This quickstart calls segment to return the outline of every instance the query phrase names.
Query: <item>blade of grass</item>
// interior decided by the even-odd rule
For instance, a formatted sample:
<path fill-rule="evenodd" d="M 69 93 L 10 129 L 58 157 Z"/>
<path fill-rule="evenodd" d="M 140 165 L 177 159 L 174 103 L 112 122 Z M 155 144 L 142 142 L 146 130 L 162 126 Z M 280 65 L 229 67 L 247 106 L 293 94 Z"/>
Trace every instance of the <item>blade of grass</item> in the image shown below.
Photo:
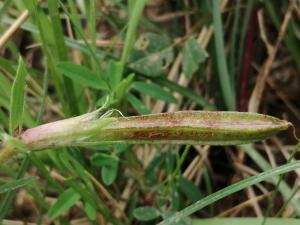
<path fill-rule="evenodd" d="M 60 17 L 59 14 L 59 9 L 58 0 L 50 0 L 52 1 L 48 1 L 48 6 L 50 18 L 51 18 L 52 28 L 55 33 L 54 38 L 57 55 L 57 60 L 60 61 L 66 61 L 68 58 L 68 52 L 64 41 L 64 37 L 63 30 Z M 78 105 L 77 107 L 77 102 L 74 90 L 74 85 L 72 81 L 72 80 L 67 77 L 63 77 L 63 81 L 64 89 L 66 93 L 66 97 L 70 106 L 69 105 L 71 115 L 77 115 L 79 112 Z"/>
<path fill-rule="evenodd" d="M 213 17 L 214 35 L 214 39 L 216 51 L 216 56 L 218 72 L 219 79 L 222 92 L 226 106 L 228 110 L 234 110 L 235 108 L 235 84 L 231 82 L 231 80 L 230 75 L 229 75 L 227 66 L 224 46 L 222 22 L 220 6 L 220 0 L 214 0 L 213 3 Z"/>
<path fill-rule="evenodd" d="M 92 0 L 87 0 L 89 1 L 85 1 L 85 5 L 87 10 L 86 10 L 88 25 L 90 35 L 91 44 L 91 48 L 95 49 L 94 50 L 95 52 L 96 46 L 96 40 L 97 36 L 96 29 L 96 9 L 97 11 L 96 5 L 96 1 Z M 93 63 L 93 69 L 95 69 L 97 68 L 97 64 L 96 66 L 94 60 Z M 101 11 L 97 13 L 100 14 L 101 14 Z"/>
<path fill-rule="evenodd" d="M 231 49 L 229 57 L 229 62 L 230 68 L 229 66 L 231 77 L 231 83 L 233 83 L 236 78 L 237 72 L 237 65 L 241 65 L 236 63 L 237 50 L 236 45 L 237 47 L 238 31 L 240 18 L 241 4 L 241 0 L 237 0 L 236 4 L 235 5 L 233 24 L 232 26 L 233 26 L 231 33 L 231 37 L 230 48 Z"/>
<path fill-rule="evenodd" d="M 205 109 L 210 110 L 214 110 L 215 108 L 216 107 L 201 96 L 196 94 L 196 93 L 189 89 L 183 87 L 171 81 L 164 78 L 161 78 L 153 80 L 156 81 L 162 85 L 168 88 L 170 88 L 170 90 L 174 91 L 195 102 L 201 106 Z"/>
<path fill-rule="evenodd" d="M 77 192 L 75 193 L 78 193 L 84 201 L 89 203 L 95 210 L 100 212 L 106 220 L 107 219 L 109 218 L 109 211 L 105 207 L 100 201 L 98 197 L 94 196 L 91 192 L 87 191 L 86 190 L 83 185 L 78 185 L 77 181 L 74 179 L 67 179 L 65 182 Z"/>
<path fill-rule="evenodd" d="M 147 108 L 145 104 L 136 97 L 133 95 L 129 93 L 127 95 L 127 101 L 136 109 L 138 113 L 142 115 L 149 114 L 151 113 L 150 109 Z"/>
<path fill-rule="evenodd" d="M 69 12 L 62 2 L 59 0 L 59 4 L 63 10 L 70 19 L 75 29 L 80 36 L 84 42 L 86 46 L 89 51 L 91 56 L 94 61 L 94 62 L 97 67 L 97 72 L 100 74 L 98 75 L 104 79 L 106 79 L 106 77 L 104 75 L 104 73 L 102 67 L 97 58 L 96 52 L 95 50 L 87 41 L 84 34 L 82 33 L 82 29 L 80 28 L 77 20 L 75 19 L 73 19 L 73 15 L 69 13 Z"/>
<path fill-rule="evenodd" d="M 66 93 L 65 91 L 62 77 L 57 73 L 55 66 L 55 58 L 50 48 L 50 46 L 56 45 L 55 44 L 53 30 L 47 16 L 44 13 L 32 0 L 27 0 L 28 9 L 31 10 L 31 13 L 36 24 L 39 32 L 39 37 L 41 41 L 42 49 L 45 55 L 46 61 L 47 64 L 52 78 L 54 82 L 56 89 L 56 91 L 58 95 L 63 108 L 63 110 L 66 114 L 70 114 L 70 106 L 66 98 Z"/>
<path fill-rule="evenodd" d="M 263 156 L 256 151 L 252 146 L 248 144 L 249 145 L 243 145 L 242 148 L 253 161 L 264 171 L 268 170 L 272 168 L 270 164 L 265 160 Z M 286 182 L 282 181 L 280 185 L 278 187 L 279 190 L 284 199 L 287 199 L 292 195 L 292 191 Z M 300 205 L 298 200 L 297 199 L 293 199 L 292 198 L 291 203 L 297 214 L 298 215 L 300 215 Z M 276 185 L 278 182 L 279 178 L 277 177 L 273 177 L 271 180 L 274 185 Z"/>
<path fill-rule="evenodd" d="M 0 209 L 0 224 L 2 224 L 2 221 L 5 217 L 9 209 L 10 209 L 14 199 L 16 192 L 16 190 L 15 190 L 8 192 L 3 199 L 2 202 Z M 20 179 L 23 177 L 27 170 L 29 166 L 29 160 L 27 156 L 23 159 L 23 160 L 17 175 L 16 178 L 16 179 Z"/>
<path fill-rule="evenodd" d="M 20 132 L 21 129 L 23 120 L 24 102 L 24 95 L 25 81 L 26 71 L 24 62 L 20 56 L 19 60 L 17 72 L 11 91 L 10 115 L 9 124 L 9 128 L 10 134 L 13 134 L 14 128 L 18 128 Z"/>
<path fill-rule="evenodd" d="M 139 81 L 132 83 L 132 88 L 142 93 L 150 96 L 154 98 L 163 100 L 167 102 L 176 104 L 177 102 L 176 98 L 170 93 L 168 91 L 164 90 L 164 88 L 155 83 L 137 82 Z"/>
<path fill-rule="evenodd" d="M 278 180 L 276 184 L 275 190 L 272 194 L 271 198 L 269 200 L 267 210 L 264 216 L 264 221 L 263 219 L 262 225 L 265 225 L 267 217 L 269 217 L 270 213 L 275 201 L 275 199 L 277 196 L 279 191 L 279 187 L 284 178 L 284 175 L 281 175 Z M 300 148 L 300 141 L 296 146 L 293 151 L 289 157 L 287 161 L 287 163 L 290 163 L 294 157 L 298 152 Z M 287 196 L 287 200 L 291 200 L 290 197 Z M 289 196 L 293 196 L 293 192 L 291 190 L 291 195 Z"/>
<path fill-rule="evenodd" d="M 136 35 L 136 31 L 139 23 L 145 6 L 147 2 L 147 0 L 138 0 L 140 1 L 135 1 L 134 4 L 132 11 L 130 14 L 130 16 L 128 24 L 128 29 L 127 29 L 125 41 L 123 50 L 122 54 L 121 59 L 122 64 L 125 65 L 127 61 L 131 49 L 132 49 L 135 39 Z"/>
<path fill-rule="evenodd" d="M 51 207 L 48 212 L 48 213 L 50 220 L 54 220 L 55 219 L 59 216 L 63 214 L 77 202 L 79 201 L 80 197 L 80 195 L 71 188 L 69 188 L 59 195 L 59 196 L 56 201 Z"/>
<path fill-rule="evenodd" d="M 0 194 L 4 194 L 3 193 L 15 190 L 27 185 L 28 184 L 36 180 L 38 178 L 35 176 L 28 176 L 30 177 L 26 177 L 19 179 L 14 180 L 4 184 L 0 186 Z"/>
<path fill-rule="evenodd" d="M 31 163 L 36 167 L 39 172 L 49 183 L 53 189 L 59 192 L 62 192 L 63 190 L 63 189 L 59 183 L 50 175 L 50 173 L 46 167 L 40 159 L 33 153 L 32 153 L 28 156 L 29 158 Z"/>
<path fill-rule="evenodd" d="M 271 178 L 294 170 L 300 168 L 300 161 L 294 161 L 296 162 L 286 164 L 276 168 L 268 170 L 264 172 L 257 175 L 253 176 L 231 185 L 216 192 L 202 199 L 180 211 L 176 213 L 172 216 L 162 221 L 157 225 L 170 225 L 188 216 L 209 205 L 221 199 L 241 190 L 258 183 Z"/>
<path fill-rule="evenodd" d="M 98 75 L 87 68 L 87 67 L 69 62 L 61 62 L 56 65 L 57 70 L 69 78 L 73 80 L 79 84 L 83 86 L 94 88 L 98 90 L 108 90 L 109 88 L 106 82 L 101 77 L 97 76 Z"/>

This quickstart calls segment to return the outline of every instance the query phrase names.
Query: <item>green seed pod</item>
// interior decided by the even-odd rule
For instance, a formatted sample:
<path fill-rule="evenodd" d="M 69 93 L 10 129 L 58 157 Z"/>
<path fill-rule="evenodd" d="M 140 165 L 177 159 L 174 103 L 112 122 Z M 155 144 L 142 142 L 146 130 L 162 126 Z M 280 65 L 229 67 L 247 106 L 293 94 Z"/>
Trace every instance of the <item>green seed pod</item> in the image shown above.
<path fill-rule="evenodd" d="M 21 135 L 21 139 L 31 150 L 42 149 L 51 147 L 74 146 L 88 146 L 104 144 L 123 143 L 150 143 L 173 144 L 190 144 L 213 145 L 235 145 L 253 142 L 268 138 L 280 131 L 288 129 L 292 123 L 269 116 L 255 113 L 241 112 L 222 112 L 200 111 L 178 111 L 180 112 L 155 114 L 143 116 L 121 117 L 104 117 L 96 118 L 93 113 L 69 119 L 47 124 L 26 131 Z"/>

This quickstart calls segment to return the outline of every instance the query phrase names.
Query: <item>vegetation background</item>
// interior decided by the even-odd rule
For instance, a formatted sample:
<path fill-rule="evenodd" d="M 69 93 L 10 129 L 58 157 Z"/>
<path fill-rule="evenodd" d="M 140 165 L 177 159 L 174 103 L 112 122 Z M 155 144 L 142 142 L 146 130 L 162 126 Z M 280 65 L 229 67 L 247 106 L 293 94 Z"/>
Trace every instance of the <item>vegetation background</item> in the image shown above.
<path fill-rule="evenodd" d="M 108 108 L 118 109 L 125 115 L 135 115 L 183 110 L 230 110 L 259 112 L 292 121 L 299 136 L 300 118 L 300 78 L 299 74 L 300 60 L 300 8 L 299 1 L 217 0 L 110 0 L 51 0 L 47 1 L 27 0 L 1 0 L 0 6 L 0 122 L 2 131 L 13 133 L 22 131 L 14 130 L 12 124 L 23 124 L 23 129 L 89 112 L 106 104 Z M 276 176 L 231 195 L 222 191 L 224 199 L 214 202 L 212 193 L 251 176 L 260 180 L 259 173 L 284 164 L 299 156 L 292 130 L 265 141 L 249 145 L 225 147 L 153 145 L 128 145 L 102 146 L 81 149 L 75 148 L 51 150 L 21 155 L 0 166 L 0 224 L 155 224 L 185 208 L 190 216 L 192 212 L 187 206 L 211 195 L 205 207 L 187 218 L 183 217 L 169 224 L 220 224 L 224 223 L 275 224 L 295 224 L 300 222 L 288 218 L 296 218 L 300 216 L 299 170 L 280 177 Z M 20 98 L 22 107 L 12 107 Z M 228 218 L 223 220 L 205 219 L 215 217 Z M 253 217 L 253 219 L 231 220 L 238 218 Z M 26 100 L 23 108 L 22 100 L 24 95 Z"/>

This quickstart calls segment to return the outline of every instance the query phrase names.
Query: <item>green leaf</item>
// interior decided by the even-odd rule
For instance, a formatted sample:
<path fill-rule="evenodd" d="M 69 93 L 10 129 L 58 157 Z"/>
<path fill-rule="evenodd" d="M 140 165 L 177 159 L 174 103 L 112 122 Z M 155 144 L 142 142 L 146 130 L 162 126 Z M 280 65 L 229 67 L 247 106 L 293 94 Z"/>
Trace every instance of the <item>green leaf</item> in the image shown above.
<path fill-rule="evenodd" d="M 90 220 L 95 220 L 96 218 L 96 213 L 97 213 L 95 209 L 87 202 L 84 206 L 84 209 L 87 216 Z"/>
<path fill-rule="evenodd" d="M 197 201 L 203 197 L 199 190 L 200 189 L 196 187 L 194 183 L 190 181 L 183 177 L 180 177 L 179 182 L 179 187 L 182 192 L 191 200 L 193 201 L 191 202 L 195 202 Z"/>
<path fill-rule="evenodd" d="M 183 55 L 183 71 L 185 75 L 189 78 L 191 78 L 198 68 L 200 63 L 204 62 L 208 55 L 206 51 L 200 46 L 194 38 L 190 38 L 185 42 L 182 53 Z"/>
<path fill-rule="evenodd" d="M 113 156 L 103 153 L 97 153 L 92 156 L 91 161 L 92 165 L 101 167 L 104 166 L 110 166 L 114 164 L 118 163 L 119 159 L 117 157 Z"/>
<path fill-rule="evenodd" d="M 133 214 L 133 215 L 137 220 L 142 221 L 149 221 L 154 219 L 160 216 L 160 212 L 155 208 L 146 206 L 145 207 L 141 207 L 134 209 Z"/>
<path fill-rule="evenodd" d="M 119 163 L 119 158 L 115 157 L 117 156 L 113 156 L 103 153 L 97 153 L 92 156 L 91 161 L 92 165 L 102 167 L 101 170 L 101 174 L 103 182 L 107 185 L 111 185 L 114 181 L 117 175 Z"/>
<path fill-rule="evenodd" d="M 80 195 L 76 192 L 75 192 L 73 188 L 69 188 L 60 195 L 57 200 L 51 207 L 49 210 L 48 214 L 50 219 L 53 220 L 59 216 L 63 214 L 70 208 L 80 199 Z"/>
<path fill-rule="evenodd" d="M 123 64 L 121 62 L 117 62 L 112 60 L 109 62 L 108 73 L 108 79 L 111 87 L 114 91 L 116 89 L 120 81 L 121 81 L 123 69 Z"/>
<path fill-rule="evenodd" d="M 150 96 L 157 99 L 163 100 L 167 102 L 176 104 L 177 102 L 176 98 L 170 93 L 167 91 L 163 89 L 164 88 L 154 83 L 136 82 L 134 82 L 132 87 L 136 90 L 142 93 Z"/>
<path fill-rule="evenodd" d="M 19 59 L 18 67 L 16 75 L 11 91 L 10 115 L 10 124 L 9 128 L 10 134 L 13 134 L 14 129 L 23 127 L 22 126 L 23 115 L 24 107 L 24 93 L 26 70 L 24 62 L 20 56 Z"/>
<path fill-rule="evenodd" d="M 196 202 L 182 210 L 176 213 L 172 216 L 162 221 L 157 225 L 170 225 L 179 220 L 186 217 L 207 206 L 221 199 L 241 190 L 258 183 L 271 178 L 294 170 L 300 168 L 300 160 L 290 163 L 289 163 L 279 167 L 272 169 L 266 171 L 257 175 L 253 176 L 231 185 L 216 192 Z"/>
<path fill-rule="evenodd" d="M 124 65 L 127 61 L 127 59 L 130 52 L 134 43 L 134 42 L 136 35 L 137 28 L 143 14 L 144 8 L 146 6 L 147 0 L 141 0 L 137 1 L 134 1 L 134 5 L 133 6 L 130 2 L 129 4 L 134 7 L 130 11 L 130 16 L 128 24 L 128 29 L 127 29 L 125 41 L 123 50 L 121 58 L 121 61 Z"/>
<path fill-rule="evenodd" d="M 100 78 L 98 75 L 87 68 L 81 65 L 76 64 L 69 62 L 62 62 L 58 64 L 57 63 L 56 67 L 60 72 L 74 81 L 84 86 L 100 90 L 107 90 L 109 89 L 106 82 Z"/>
<path fill-rule="evenodd" d="M 115 92 L 115 99 L 118 101 L 124 98 L 124 95 L 125 97 L 127 93 L 131 86 L 134 76 L 134 74 L 131 74 L 129 75 L 120 82 L 118 84 L 116 87 Z"/>
<path fill-rule="evenodd" d="M 162 75 L 166 73 L 166 70 L 172 62 L 174 57 L 173 50 L 171 46 L 171 42 L 165 37 L 157 34 L 146 33 L 140 37 L 137 41 L 133 50 L 130 56 L 130 62 L 128 66 L 135 71 L 148 76 L 153 77 Z"/>
<path fill-rule="evenodd" d="M 147 183 L 147 185 L 155 185 L 158 181 L 157 173 L 159 169 L 166 159 L 166 154 L 164 154 L 160 153 L 160 154 L 156 156 L 157 157 L 153 159 L 145 169 L 144 172 L 144 176 Z"/>
<path fill-rule="evenodd" d="M 0 74 L 0 96 L 3 96 L 5 98 L 9 98 L 10 96 L 11 88 L 11 84 L 5 76 L 1 73 Z"/>
<path fill-rule="evenodd" d="M 210 219 L 197 219 L 193 220 L 193 225 L 241 225 L 239 224 L 246 225 L 261 225 L 263 221 L 264 218 L 214 218 Z M 281 224 L 288 225 L 296 225 L 300 224 L 300 220 L 299 219 L 289 218 L 267 218 L 265 225 L 283 225 Z"/>
<path fill-rule="evenodd" d="M 0 186 L 0 194 L 14 190 L 22 187 L 38 179 L 38 177 L 34 176 L 29 176 L 31 177 L 27 177 L 16 180 L 11 181 Z"/>
<path fill-rule="evenodd" d="M 129 93 L 127 95 L 127 101 L 136 109 L 138 113 L 142 115 L 149 114 L 151 113 L 150 109 L 147 108 L 144 103 L 137 98 L 133 95 Z"/>
<path fill-rule="evenodd" d="M 271 164 L 268 161 L 263 155 L 263 154 L 258 151 L 250 144 L 246 144 L 246 145 L 241 146 L 242 148 L 246 153 L 252 160 L 252 161 L 256 163 L 259 168 L 263 171 L 264 171 L 268 170 L 272 168 Z M 288 201 L 293 192 L 292 188 L 285 181 L 281 181 L 279 187 L 278 185 L 278 190 L 279 190 L 282 196 L 285 201 Z M 299 217 L 300 214 L 300 207 L 298 199 L 294 198 L 292 198 L 290 203 L 293 208 L 295 212 Z M 279 181 L 279 177 L 272 177 L 271 180 L 272 183 L 277 186 Z M 298 143 L 293 151 L 298 151 L 300 146 L 300 142 L 298 142 Z"/>
<path fill-rule="evenodd" d="M 108 166 L 103 166 L 101 170 L 101 174 L 103 182 L 107 185 L 111 185 L 115 180 L 117 176 L 119 166 L 119 162 L 116 162 Z"/>
<path fill-rule="evenodd" d="M 217 66 L 219 79 L 223 98 L 225 103 L 228 110 L 234 110 L 235 108 L 235 98 L 236 100 L 235 92 L 235 88 L 233 83 L 230 81 L 234 80 L 230 78 L 230 75 L 228 71 L 226 59 L 224 43 L 223 34 L 222 18 L 221 17 L 222 15 L 220 7 L 221 1 L 219 0 L 214 0 L 213 2 L 212 0 L 213 10 L 213 18 L 214 34 L 214 38 L 216 53 Z"/>
<path fill-rule="evenodd" d="M 215 110 L 215 106 L 203 97 L 197 94 L 191 90 L 181 86 L 167 79 L 163 78 L 160 78 L 156 80 L 158 82 L 171 90 L 178 93 L 182 95 L 188 99 L 197 103 L 201 106 L 206 109 Z"/>
<path fill-rule="evenodd" d="M 80 182 L 77 181 L 79 180 L 72 178 L 70 178 L 65 180 L 66 184 L 67 184 L 77 193 L 78 193 L 85 202 L 90 204 L 95 210 L 99 210 L 101 207 L 101 205 L 98 196 L 93 195 L 86 186 L 82 185 L 82 183 Z"/>
<path fill-rule="evenodd" d="M 0 63 L 1 71 L 4 71 L 8 73 L 13 74 L 16 72 L 15 69 L 15 65 L 10 60 L 0 57 Z"/>

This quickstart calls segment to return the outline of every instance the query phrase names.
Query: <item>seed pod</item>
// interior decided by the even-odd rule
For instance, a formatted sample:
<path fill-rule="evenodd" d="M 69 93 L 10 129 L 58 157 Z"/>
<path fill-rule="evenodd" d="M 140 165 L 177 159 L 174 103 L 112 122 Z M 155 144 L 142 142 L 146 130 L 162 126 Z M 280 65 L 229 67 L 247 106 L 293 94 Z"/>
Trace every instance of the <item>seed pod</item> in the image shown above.
<path fill-rule="evenodd" d="M 155 114 L 142 116 L 122 117 L 108 117 L 96 118 L 93 116 L 82 116 L 47 124 L 25 131 L 21 136 L 21 140 L 32 150 L 52 147 L 73 146 L 89 146 L 102 144 L 125 143 L 150 143 L 173 144 L 191 144 L 214 145 L 235 145 L 253 142 L 265 139 L 273 135 L 282 130 L 286 130 L 291 125 L 289 122 L 265 115 L 255 113 L 233 112 L 190 111 L 178 111 L 180 112 Z"/>

